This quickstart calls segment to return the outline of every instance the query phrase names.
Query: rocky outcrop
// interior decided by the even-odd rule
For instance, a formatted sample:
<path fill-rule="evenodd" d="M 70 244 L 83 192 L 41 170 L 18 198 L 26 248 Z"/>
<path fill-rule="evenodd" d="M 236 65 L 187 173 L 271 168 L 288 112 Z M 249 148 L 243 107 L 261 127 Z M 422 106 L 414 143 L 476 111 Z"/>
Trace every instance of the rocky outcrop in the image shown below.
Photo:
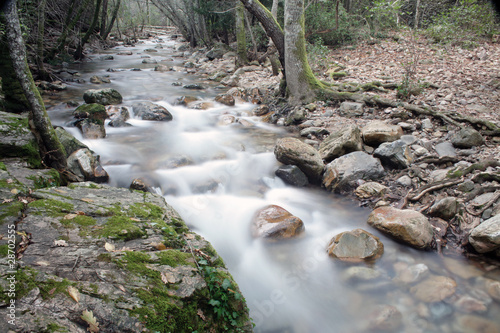
<path fill-rule="evenodd" d="M 83 148 L 77 150 L 67 157 L 67 161 L 68 169 L 74 173 L 81 181 L 85 180 L 92 181 L 100 183 L 107 182 L 109 178 L 107 173 L 100 164 L 99 157 L 87 148 Z"/>
<path fill-rule="evenodd" d="M 343 232 L 335 236 L 328 245 L 327 251 L 330 256 L 345 261 L 354 261 L 375 260 L 382 256 L 384 248 L 382 242 L 380 242 L 379 238 L 362 229 L 355 229 L 355 230 Z"/>
<path fill-rule="evenodd" d="M 0 156 L 5 157 L 19 157 L 25 160 L 33 166 L 39 166 L 41 162 L 37 144 L 34 136 L 29 129 L 28 122 L 28 117 L 26 113 L 21 115 L 0 111 Z"/>
<path fill-rule="evenodd" d="M 88 104 L 92 103 L 96 103 L 104 105 L 108 105 L 119 104 L 122 102 L 123 98 L 120 93 L 116 90 L 111 88 L 105 89 L 92 89 L 85 91 L 83 97 L 86 103 Z"/>
<path fill-rule="evenodd" d="M 148 101 L 144 102 L 139 102 L 132 105 L 135 116 L 143 120 L 162 121 L 171 121 L 173 118 L 172 114 L 164 107 L 153 103 Z"/>
<path fill-rule="evenodd" d="M 481 253 L 485 253 L 495 251 L 500 249 L 500 215 L 496 215 L 496 216 L 484 221 L 472 230 L 469 237 L 469 242 L 477 252 Z"/>
<path fill-rule="evenodd" d="M 16 200 L 17 210 L 11 209 L 12 218 L 2 219 L 5 226 L 22 217 L 17 224 L 18 233 L 31 236 L 20 238 L 21 257 L 14 268 L 9 266 L 8 257 L 0 257 L 0 285 L 6 291 L 8 278 L 15 275 L 16 281 L 16 326 L 8 326 L 6 319 L 0 323 L 0 330 L 19 332 L 44 332 L 62 328 L 69 332 L 82 333 L 89 331 L 114 332 L 186 331 L 197 330 L 201 332 L 213 329 L 222 331 L 226 328 L 236 331 L 252 332 L 247 309 L 238 287 L 213 248 L 207 241 L 190 231 L 179 216 L 164 200 L 161 196 L 91 183 L 77 183 L 67 187 L 55 187 L 36 190 L 24 203 Z M 0 200 L 9 199 L 14 195 L 2 185 L 0 189 Z M 231 312 L 231 319 L 219 316 L 217 310 Z M 2 307 L 6 307 L 10 300 L 7 296 L 0 301 Z M 0 179 L 5 172 L 7 177 L 12 178 L 8 171 L 0 170 Z M 2 238 L 0 245 L 6 246 L 8 238 Z"/>
<path fill-rule="evenodd" d="M 433 230 L 428 218 L 419 212 L 407 209 L 403 210 L 388 206 L 376 208 L 369 216 L 367 222 L 369 224 L 375 228 L 389 235 L 395 239 L 420 249 L 425 249 L 430 247 L 433 239 Z"/>
<path fill-rule="evenodd" d="M 284 164 L 295 165 L 306 175 L 311 183 L 317 183 L 320 181 L 324 168 L 323 162 L 317 150 L 305 143 L 295 138 L 283 138 L 278 140 L 274 150 L 274 153 L 278 161 Z"/>
<path fill-rule="evenodd" d="M 341 129 L 337 131 L 333 131 L 320 145 L 319 150 L 320 156 L 327 162 L 329 162 L 336 158 L 351 152 L 358 151 L 362 151 L 362 145 L 361 132 L 357 126 L 352 125 Z"/>
<path fill-rule="evenodd" d="M 292 238 L 302 235 L 305 229 L 301 219 L 293 215 L 282 207 L 274 205 L 269 205 L 257 211 L 252 220 L 251 227 L 251 231 L 254 238 L 263 238 L 271 240 L 278 240 Z"/>
<path fill-rule="evenodd" d="M 368 154 L 363 152 L 353 152 L 338 158 L 326 165 L 326 169 L 322 181 L 323 186 L 328 190 L 334 192 L 340 192 L 349 190 L 358 187 L 358 180 L 376 180 L 384 176 L 385 171 L 379 160 Z"/>

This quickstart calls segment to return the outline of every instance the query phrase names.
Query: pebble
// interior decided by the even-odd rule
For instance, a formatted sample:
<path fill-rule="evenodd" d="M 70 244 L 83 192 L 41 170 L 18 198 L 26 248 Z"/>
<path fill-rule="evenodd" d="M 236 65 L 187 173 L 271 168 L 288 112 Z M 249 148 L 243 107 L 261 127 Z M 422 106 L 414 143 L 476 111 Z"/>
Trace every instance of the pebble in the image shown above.
<path fill-rule="evenodd" d="M 412 182 L 411 178 L 407 175 L 404 175 L 396 180 L 397 184 L 407 187 L 408 187 L 412 186 Z"/>

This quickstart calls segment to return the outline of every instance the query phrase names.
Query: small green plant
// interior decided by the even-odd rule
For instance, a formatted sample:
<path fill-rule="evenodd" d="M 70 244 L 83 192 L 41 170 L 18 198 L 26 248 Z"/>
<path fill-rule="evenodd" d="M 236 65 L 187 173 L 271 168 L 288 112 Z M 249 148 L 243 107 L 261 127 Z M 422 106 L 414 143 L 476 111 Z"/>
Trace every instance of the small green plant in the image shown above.
<path fill-rule="evenodd" d="M 204 277 L 208 287 L 210 295 L 210 299 L 208 302 L 212 307 L 217 319 L 222 321 L 221 325 L 224 330 L 234 332 L 243 331 L 240 326 L 241 324 L 241 309 L 236 308 L 245 301 L 244 300 L 242 295 L 232 283 L 229 274 L 211 266 L 207 260 L 202 259 L 198 261 L 199 267 Z"/>
<path fill-rule="evenodd" d="M 422 88 L 416 76 L 417 72 L 417 68 L 419 61 L 420 56 L 418 50 L 415 33 L 412 30 L 409 35 L 409 39 L 406 43 L 406 51 L 408 55 L 405 61 L 401 64 L 404 70 L 403 77 L 401 82 L 397 88 L 397 97 L 402 100 L 407 100 L 413 95 L 418 95 L 421 91 Z"/>

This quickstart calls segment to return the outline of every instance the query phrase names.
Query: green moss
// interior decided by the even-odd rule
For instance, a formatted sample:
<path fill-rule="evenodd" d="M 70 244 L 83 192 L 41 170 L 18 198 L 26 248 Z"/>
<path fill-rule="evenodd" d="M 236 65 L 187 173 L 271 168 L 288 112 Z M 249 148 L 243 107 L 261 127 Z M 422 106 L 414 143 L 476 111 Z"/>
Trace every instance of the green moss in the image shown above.
<path fill-rule="evenodd" d="M 176 267 L 180 265 L 188 265 L 196 267 L 194 263 L 187 260 L 193 258 L 191 253 L 187 253 L 177 250 L 166 250 L 158 252 L 159 263 L 163 265 L 167 265 L 172 267 Z"/>
<path fill-rule="evenodd" d="M 103 262 L 111 262 L 112 260 L 112 258 L 110 253 L 101 253 L 97 256 L 97 260 Z"/>
<path fill-rule="evenodd" d="M 7 244 L 3 244 L 1 245 L 0 246 L 0 257 L 6 257 L 8 254 L 8 246 Z"/>
<path fill-rule="evenodd" d="M 139 276 L 145 277 L 149 279 L 154 284 L 155 283 L 161 282 L 160 273 L 151 269 L 146 266 L 146 264 L 153 263 L 153 261 L 150 256 L 146 253 L 137 251 L 127 251 L 121 260 L 117 262 L 118 265 L 123 267 L 129 271 Z"/>
<path fill-rule="evenodd" d="M 69 203 L 65 203 L 57 200 L 51 199 L 43 199 L 37 200 L 32 202 L 28 204 L 28 207 L 37 210 L 33 214 L 37 215 L 41 215 L 45 214 L 52 217 L 61 217 L 69 213 L 73 210 L 73 205 Z"/>
<path fill-rule="evenodd" d="M 48 280 L 41 282 L 37 282 L 40 293 L 43 299 L 47 299 L 52 298 L 58 294 L 63 293 L 67 294 L 67 289 L 69 286 L 75 284 L 66 279 L 61 280 L 63 281 L 57 281 L 52 279 L 48 279 Z"/>
<path fill-rule="evenodd" d="M 6 165 L 2 162 L 0 162 L 0 170 L 7 171 L 7 169 Z"/>
<path fill-rule="evenodd" d="M 61 186 L 62 184 L 61 176 L 58 171 L 54 169 L 50 169 L 50 170 L 39 176 L 30 176 L 26 178 L 30 179 L 34 181 L 34 188 L 37 189 L 55 187 Z"/>
<path fill-rule="evenodd" d="M 130 218 L 125 216 L 111 216 L 104 225 L 102 229 L 97 231 L 97 235 L 105 237 L 115 239 L 130 240 L 140 238 L 145 235 L 144 231 Z"/>
<path fill-rule="evenodd" d="M 149 203 L 136 203 L 128 209 L 126 215 L 144 219 L 162 219 L 164 215 L 162 208 L 156 205 Z"/>
<path fill-rule="evenodd" d="M 83 235 L 87 235 L 87 227 L 95 225 L 97 221 L 93 218 L 89 216 L 83 215 L 77 215 L 76 217 L 68 219 L 61 219 L 61 221 L 60 221 L 62 225 L 68 228 L 73 228 L 77 226 L 75 225 L 81 226 L 83 231 Z"/>
<path fill-rule="evenodd" d="M 21 147 L 20 152 L 20 156 L 18 157 L 24 157 L 28 163 L 32 168 L 41 168 L 43 167 L 38 147 L 34 141 L 31 142 Z"/>
<path fill-rule="evenodd" d="M 31 290 L 38 286 L 38 282 L 34 281 L 38 273 L 34 270 L 30 268 L 21 268 L 16 271 L 16 296 L 15 294 L 16 299 L 20 299 L 27 295 Z"/>
<path fill-rule="evenodd" d="M 59 332 L 61 333 L 68 332 L 68 329 L 55 323 L 49 323 L 44 330 L 41 331 L 41 333 L 54 333 Z"/>
<path fill-rule="evenodd" d="M 12 201 L 14 202 L 0 204 L 0 224 L 4 223 L 6 218 L 9 217 L 19 217 L 24 209 L 24 205 L 22 202 L 18 201 Z"/>

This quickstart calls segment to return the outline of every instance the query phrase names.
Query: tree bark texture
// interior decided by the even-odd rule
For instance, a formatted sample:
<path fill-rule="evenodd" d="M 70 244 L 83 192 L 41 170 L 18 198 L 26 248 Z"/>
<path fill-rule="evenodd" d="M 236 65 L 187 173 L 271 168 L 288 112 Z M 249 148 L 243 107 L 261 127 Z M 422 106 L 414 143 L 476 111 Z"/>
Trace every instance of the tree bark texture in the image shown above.
<path fill-rule="evenodd" d="M 6 22 L 6 32 L 9 50 L 13 63 L 14 70 L 23 90 L 31 109 L 30 116 L 33 126 L 32 130 L 37 138 L 42 158 L 46 165 L 62 171 L 66 169 L 67 163 L 64 149 L 56 135 L 46 111 L 40 94 L 35 84 L 27 63 L 26 50 L 22 34 L 17 11 L 16 0 L 7 0 L 4 9 L 4 18 Z"/>
<path fill-rule="evenodd" d="M 115 22 L 118 15 L 118 12 L 121 4 L 121 0 L 117 0 L 117 2 L 113 10 L 111 19 L 103 36 L 103 39 L 106 40 L 110 33 L 113 27 Z"/>
<path fill-rule="evenodd" d="M 94 12 L 94 16 L 90 26 L 88 30 L 80 42 L 74 56 L 75 59 L 82 59 L 83 57 L 83 50 L 84 46 L 88 41 L 93 33 L 98 21 L 100 9 L 102 1 L 103 0 L 96 0 Z"/>
<path fill-rule="evenodd" d="M 307 101 L 315 97 L 315 89 L 320 87 L 319 81 L 315 77 L 309 65 L 306 52 L 305 35 L 304 0 L 285 0 L 285 7 L 284 29 L 285 43 L 285 67 L 287 88 L 292 101 L 301 102 Z"/>
<path fill-rule="evenodd" d="M 245 66 L 248 62 L 246 44 L 245 21 L 245 10 L 242 3 L 238 2 L 235 14 L 236 18 L 236 26 L 237 48 L 237 67 Z"/>

